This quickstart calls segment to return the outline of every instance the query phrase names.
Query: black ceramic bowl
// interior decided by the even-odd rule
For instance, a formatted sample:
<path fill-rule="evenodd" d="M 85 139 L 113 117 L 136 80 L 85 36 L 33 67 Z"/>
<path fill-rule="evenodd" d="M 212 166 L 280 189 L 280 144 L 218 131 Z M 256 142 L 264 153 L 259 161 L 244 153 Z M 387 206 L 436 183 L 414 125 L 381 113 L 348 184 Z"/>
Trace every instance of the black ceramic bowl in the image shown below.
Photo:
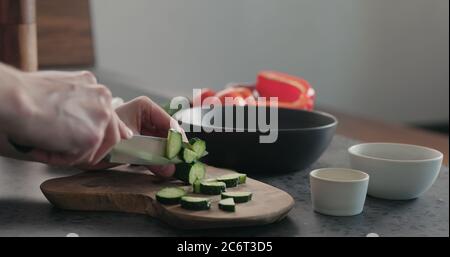
<path fill-rule="evenodd" d="M 203 121 L 206 114 L 210 116 L 216 112 L 221 113 L 223 124 L 225 124 L 225 114 L 229 111 L 236 115 L 236 113 L 244 113 L 247 121 L 248 108 L 242 107 L 229 106 L 210 110 L 202 110 L 195 108 L 182 110 L 175 114 L 175 119 L 187 129 L 187 138 L 196 137 L 206 140 L 208 155 L 202 160 L 206 163 L 218 167 L 228 168 L 247 173 L 277 173 L 303 170 L 308 167 L 318 159 L 328 146 L 334 135 L 337 124 L 336 118 L 332 115 L 316 111 L 306 111 L 278 108 L 278 137 L 274 143 L 260 143 L 260 136 L 268 133 L 249 131 L 247 122 L 242 126 L 238 127 L 234 124 L 231 132 L 205 132 L 214 128 Z M 197 115 L 192 115 L 194 111 L 199 111 Z M 266 118 L 269 125 L 269 114 Z M 201 130 L 195 133 L 194 129 Z M 268 106 L 266 111 L 270 111 Z"/>

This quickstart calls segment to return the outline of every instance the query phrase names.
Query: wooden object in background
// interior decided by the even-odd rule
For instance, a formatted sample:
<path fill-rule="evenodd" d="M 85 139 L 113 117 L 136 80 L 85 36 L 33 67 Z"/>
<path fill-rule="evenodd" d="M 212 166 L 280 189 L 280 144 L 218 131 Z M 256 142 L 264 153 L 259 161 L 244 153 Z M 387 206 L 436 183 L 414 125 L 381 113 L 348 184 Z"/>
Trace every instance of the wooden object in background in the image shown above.
<path fill-rule="evenodd" d="M 41 185 L 41 190 L 50 202 L 59 208 L 71 210 L 96 211 L 114 211 L 145 214 L 162 220 L 169 224 L 179 228 L 193 229 L 227 227 L 235 227 L 270 224 L 284 218 L 294 205 L 294 200 L 289 194 L 277 188 L 249 178 L 246 183 L 235 188 L 230 188 L 226 191 L 251 191 L 253 195 L 251 202 L 237 204 L 235 213 L 226 212 L 218 209 L 218 202 L 221 196 L 208 196 L 212 201 L 211 210 L 195 211 L 186 210 L 177 205 L 162 205 L 155 200 L 155 195 L 160 189 L 170 186 L 182 186 L 181 182 L 173 181 L 163 181 L 150 174 L 122 171 L 105 170 L 107 171 L 92 171 L 73 176 L 48 180 Z M 208 167 L 207 175 L 213 177 L 229 173 L 232 171 L 212 167 Z M 193 186 L 186 186 L 189 191 Z"/>
<path fill-rule="evenodd" d="M 89 0 L 39 0 L 36 3 L 37 17 L 38 43 L 39 67 L 84 66 L 94 66 L 94 54 L 91 27 L 90 9 Z"/>
<path fill-rule="evenodd" d="M 35 71 L 37 67 L 36 23 L 35 14 L 35 0 L 0 0 L 0 61 L 11 65 L 26 71 Z"/>

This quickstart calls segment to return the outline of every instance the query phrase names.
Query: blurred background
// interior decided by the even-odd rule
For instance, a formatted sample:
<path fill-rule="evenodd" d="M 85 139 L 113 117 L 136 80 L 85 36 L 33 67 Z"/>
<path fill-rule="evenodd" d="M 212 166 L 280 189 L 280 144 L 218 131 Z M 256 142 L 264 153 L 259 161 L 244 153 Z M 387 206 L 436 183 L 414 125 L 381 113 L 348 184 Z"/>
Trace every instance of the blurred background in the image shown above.
<path fill-rule="evenodd" d="M 303 77 L 308 80 L 317 91 L 318 109 L 338 110 L 349 114 L 391 122 L 402 123 L 429 128 L 448 134 L 449 100 L 449 0 L 258 0 L 127 0 L 37 0 L 38 43 L 40 67 L 91 67 L 130 86 L 149 93 L 164 96 L 185 95 L 190 96 L 192 88 L 208 87 L 221 90 L 228 82 L 253 82 L 259 70 L 272 69 Z"/>

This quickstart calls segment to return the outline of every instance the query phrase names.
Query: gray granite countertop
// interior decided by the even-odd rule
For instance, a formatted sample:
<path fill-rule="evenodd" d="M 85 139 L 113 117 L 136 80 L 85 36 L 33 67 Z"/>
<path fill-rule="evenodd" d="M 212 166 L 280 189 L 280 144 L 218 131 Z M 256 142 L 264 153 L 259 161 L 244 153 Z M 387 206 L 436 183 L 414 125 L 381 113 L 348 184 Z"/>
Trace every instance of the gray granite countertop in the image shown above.
<path fill-rule="evenodd" d="M 443 167 L 438 179 L 430 190 L 418 199 L 406 201 L 388 201 L 368 197 L 362 214 L 351 217 L 332 217 L 315 213 L 312 209 L 309 190 L 308 170 L 274 176 L 252 176 L 252 177 L 280 188 L 293 196 L 295 200 L 295 206 L 284 220 L 267 226 L 243 228 L 216 229 L 193 231 L 175 229 L 155 219 L 142 215 L 104 212 L 84 212 L 59 210 L 50 205 L 40 191 L 39 186 L 46 179 L 74 174 L 79 171 L 54 168 L 50 168 L 45 165 L 0 158 L 0 236 L 64 236 L 71 232 L 83 236 L 365 236 L 369 233 L 375 233 L 381 236 L 449 236 L 449 168 Z M 348 167 L 347 147 L 355 143 L 355 141 L 336 136 L 326 153 L 310 168 L 329 167 Z"/>
<path fill-rule="evenodd" d="M 294 197 L 295 205 L 286 218 L 277 223 L 265 226 L 256 227 L 202 230 L 195 231 L 177 230 L 155 219 L 143 215 L 103 212 L 89 212 L 67 211 L 56 209 L 46 200 L 38 186 L 47 179 L 75 174 L 80 171 L 54 168 L 41 164 L 18 161 L 0 157 L 0 236 L 65 236 L 70 233 L 75 233 L 81 236 L 365 236 L 371 232 L 383 236 L 449 236 L 449 172 L 447 167 L 443 167 L 437 180 L 431 189 L 424 195 L 417 199 L 408 201 L 388 201 L 368 197 L 362 214 L 351 217 L 332 217 L 315 213 L 312 209 L 310 198 L 308 173 L 311 169 L 325 167 L 349 167 L 349 162 L 346 149 L 357 142 L 337 135 L 330 146 L 321 158 L 308 170 L 273 176 L 251 176 L 286 191 Z M 97 71 L 100 81 L 110 87 L 113 94 L 127 100 L 146 93 L 141 90 L 131 88 L 117 78 L 111 79 L 111 75 Z M 161 103 L 165 98 L 152 96 L 155 101 Z"/>

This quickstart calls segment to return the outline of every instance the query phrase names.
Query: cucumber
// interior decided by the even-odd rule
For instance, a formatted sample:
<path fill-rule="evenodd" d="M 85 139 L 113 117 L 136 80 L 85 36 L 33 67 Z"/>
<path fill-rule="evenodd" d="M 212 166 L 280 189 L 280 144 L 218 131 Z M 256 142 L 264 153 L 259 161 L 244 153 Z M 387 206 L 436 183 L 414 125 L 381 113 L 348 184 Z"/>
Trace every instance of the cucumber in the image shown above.
<path fill-rule="evenodd" d="M 245 184 L 246 182 L 247 175 L 242 173 L 238 173 L 239 175 L 239 184 Z"/>
<path fill-rule="evenodd" d="M 182 181 L 187 183 L 192 184 L 198 179 L 198 180 L 202 180 L 205 176 L 206 172 L 205 167 L 201 162 L 196 162 L 191 164 L 185 163 L 177 164 L 176 166 L 176 170 L 174 174 L 174 177 Z"/>
<path fill-rule="evenodd" d="M 240 174 L 226 174 L 228 175 L 223 175 L 216 178 L 217 181 L 220 181 L 225 183 L 227 188 L 235 187 L 239 184 Z"/>
<path fill-rule="evenodd" d="M 250 192 L 224 192 L 220 195 L 222 199 L 233 198 L 235 203 L 244 203 L 250 201 L 252 198 L 252 193 Z"/>
<path fill-rule="evenodd" d="M 195 162 L 198 158 L 198 156 L 196 152 L 187 148 L 184 148 L 183 151 L 183 159 L 186 163 L 190 163 Z"/>
<path fill-rule="evenodd" d="M 163 204 L 171 205 L 179 203 L 182 197 L 186 195 L 186 191 L 185 190 L 181 188 L 172 187 L 168 187 L 162 189 L 156 193 L 156 197 L 157 201 Z"/>
<path fill-rule="evenodd" d="M 208 182 L 204 181 L 200 183 L 200 192 L 204 194 L 213 195 L 219 195 L 223 192 L 225 192 L 226 186 L 227 185 L 223 182 Z"/>
<path fill-rule="evenodd" d="M 193 183 L 193 192 L 199 194 L 201 193 L 200 188 L 201 181 L 198 179 Z"/>
<path fill-rule="evenodd" d="M 235 212 L 235 203 L 233 199 L 234 198 L 228 198 L 220 200 L 218 205 L 219 207 L 219 209 L 230 212 Z"/>
<path fill-rule="evenodd" d="M 184 149 L 189 149 L 193 151 L 194 151 L 192 147 L 193 146 L 188 143 L 188 142 L 184 142 L 183 141 L 182 146 Z"/>
<path fill-rule="evenodd" d="M 206 150 L 206 145 L 205 141 L 202 140 L 198 138 L 191 138 L 189 141 L 190 146 L 191 144 L 191 149 L 195 152 L 196 152 L 198 156 L 203 156 Z"/>
<path fill-rule="evenodd" d="M 204 179 L 200 182 L 219 182 L 214 178 L 210 178 L 208 179 Z"/>
<path fill-rule="evenodd" d="M 166 150 L 166 157 L 169 159 L 176 157 L 182 148 L 182 134 L 174 129 L 170 129 L 168 132 Z"/>
<path fill-rule="evenodd" d="M 182 196 L 180 203 L 181 203 L 181 207 L 190 210 L 205 210 L 210 209 L 211 203 L 210 199 L 207 198 L 197 197 L 184 196 L 183 198 Z"/>

